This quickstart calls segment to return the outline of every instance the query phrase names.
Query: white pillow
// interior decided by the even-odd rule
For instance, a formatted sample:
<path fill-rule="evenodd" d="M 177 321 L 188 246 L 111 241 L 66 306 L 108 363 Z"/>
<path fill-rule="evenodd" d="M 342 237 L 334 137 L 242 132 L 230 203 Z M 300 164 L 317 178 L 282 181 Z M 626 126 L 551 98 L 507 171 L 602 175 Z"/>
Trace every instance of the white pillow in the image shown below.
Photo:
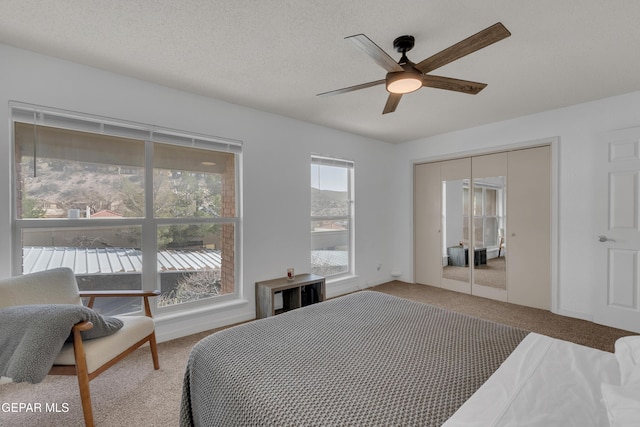
<path fill-rule="evenodd" d="M 607 411 L 610 427 L 640 427 L 640 385 L 636 385 L 623 387 L 602 383 L 601 389 L 605 406 Z"/>
<path fill-rule="evenodd" d="M 640 385 L 640 336 L 626 336 L 618 339 L 615 343 L 615 355 L 619 365 L 621 376 L 621 383 L 623 386 L 627 385 L 636 384 Z"/>

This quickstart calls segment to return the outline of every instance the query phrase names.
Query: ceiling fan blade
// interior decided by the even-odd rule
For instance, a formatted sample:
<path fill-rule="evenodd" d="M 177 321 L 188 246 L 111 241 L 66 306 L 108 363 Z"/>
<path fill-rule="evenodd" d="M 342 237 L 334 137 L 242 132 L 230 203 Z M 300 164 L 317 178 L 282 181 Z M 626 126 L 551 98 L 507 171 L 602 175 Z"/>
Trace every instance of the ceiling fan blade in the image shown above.
<path fill-rule="evenodd" d="M 383 114 L 394 112 L 398 105 L 402 97 L 402 94 L 390 93 L 389 95 L 383 111 Z"/>
<path fill-rule="evenodd" d="M 376 44 L 365 35 L 363 34 L 352 35 L 344 39 L 352 42 L 353 45 L 364 53 L 371 57 L 375 62 L 389 72 L 404 71 L 404 69 L 390 56 Z"/>
<path fill-rule="evenodd" d="M 477 94 L 488 85 L 483 83 L 469 81 L 427 74 L 423 76 L 423 86 L 460 92 L 470 94 Z"/>
<path fill-rule="evenodd" d="M 331 91 L 318 94 L 315 96 L 327 96 L 334 95 L 351 92 L 356 90 L 363 89 L 386 83 L 385 79 L 370 82 L 349 87 Z"/>
<path fill-rule="evenodd" d="M 474 52 L 510 36 L 511 34 L 502 23 L 499 22 L 447 48 L 415 65 L 416 68 L 423 73 L 427 73 Z"/>

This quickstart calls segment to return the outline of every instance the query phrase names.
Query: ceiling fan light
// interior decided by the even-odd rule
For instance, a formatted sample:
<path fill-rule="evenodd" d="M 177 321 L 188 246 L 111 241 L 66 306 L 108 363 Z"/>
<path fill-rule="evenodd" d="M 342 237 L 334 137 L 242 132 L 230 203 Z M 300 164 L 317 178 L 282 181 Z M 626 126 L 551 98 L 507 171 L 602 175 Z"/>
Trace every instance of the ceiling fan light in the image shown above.
<path fill-rule="evenodd" d="M 418 74 L 403 72 L 399 72 L 397 73 L 389 73 L 387 80 L 386 87 L 388 92 L 398 94 L 406 94 L 417 90 L 422 87 L 423 83 L 421 76 Z"/>

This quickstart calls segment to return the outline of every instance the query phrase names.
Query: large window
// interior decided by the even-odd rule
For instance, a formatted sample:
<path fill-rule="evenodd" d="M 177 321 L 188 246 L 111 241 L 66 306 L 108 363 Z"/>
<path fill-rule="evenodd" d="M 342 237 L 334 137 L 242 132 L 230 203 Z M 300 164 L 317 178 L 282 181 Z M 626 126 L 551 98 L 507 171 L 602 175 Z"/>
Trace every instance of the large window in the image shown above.
<path fill-rule="evenodd" d="M 149 127 L 140 124 L 122 123 L 92 117 L 19 104 L 12 107 L 15 154 L 13 187 L 15 206 L 14 268 L 17 272 L 29 273 L 63 266 L 73 268 L 81 290 L 124 289 L 160 289 L 163 294 L 153 302 L 162 309 L 180 308 L 213 299 L 236 295 L 236 262 L 238 225 L 237 206 L 237 173 L 241 145 L 236 142 Z M 140 303 L 114 299 L 99 299 L 103 305 L 95 307 L 105 314 L 138 311 Z"/>
<path fill-rule="evenodd" d="M 311 161 L 311 272 L 327 277 L 353 273 L 353 264 L 353 172 L 354 166 L 353 162 L 317 156 L 312 156 Z"/>

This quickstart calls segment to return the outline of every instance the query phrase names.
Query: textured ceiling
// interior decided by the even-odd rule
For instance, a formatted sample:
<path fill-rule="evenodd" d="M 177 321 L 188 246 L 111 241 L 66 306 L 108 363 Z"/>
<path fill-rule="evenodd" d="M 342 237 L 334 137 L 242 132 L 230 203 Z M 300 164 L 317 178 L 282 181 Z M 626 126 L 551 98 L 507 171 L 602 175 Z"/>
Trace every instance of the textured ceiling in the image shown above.
<path fill-rule="evenodd" d="M 245 106 L 396 143 L 616 95 L 640 90 L 640 2 L 636 0 L 487 0 L 483 1 L 439 0 L 333 0 L 315 1 L 289 0 L 143 1 L 121 0 L 100 1 L 94 0 L 0 0 L 0 42 Z M 387 95 L 383 85 L 332 97 L 319 97 L 315 94 L 384 78 L 385 71 L 343 39 L 347 36 L 363 32 L 396 59 L 392 44 L 397 35 L 412 34 L 417 44 L 408 55 L 415 63 L 497 22 L 503 22 L 513 36 L 440 68 L 434 74 L 487 83 L 488 87 L 476 96 L 428 88 L 404 96 L 395 113 L 381 115 Z"/>

